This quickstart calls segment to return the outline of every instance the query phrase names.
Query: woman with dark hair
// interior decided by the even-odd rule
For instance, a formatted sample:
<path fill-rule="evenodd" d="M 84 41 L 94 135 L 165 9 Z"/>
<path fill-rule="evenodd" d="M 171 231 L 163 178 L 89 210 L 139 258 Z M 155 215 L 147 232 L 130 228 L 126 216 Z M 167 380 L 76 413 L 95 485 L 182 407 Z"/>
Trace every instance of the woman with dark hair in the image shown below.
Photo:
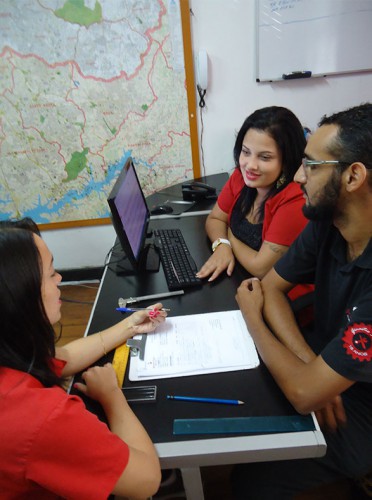
<path fill-rule="evenodd" d="M 40 232 L 38 227 L 36 223 L 34 222 L 32 218 L 28 217 L 25 217 L 21 219 L 13 219 L 1 220 L 0 223 L 0 230 L 7 227 L 16 227 L 29 230 L 40 236 Z"/>
<path fill-rule="evenodd" d="M 2 225 L 0 229 L 0 315 L 1 321 L 0 350 L 0 498 L 31 498 L 105 499 L 112 493 L 133 498 L 147 498 L 157 491 L 161 478 L 159 462 L 155 449 L 148 435 L 128 405 L 122 391 L 118 386 L 115 372 L 111 364 L 89 368 L 82 375 L 83 383 L 74 384 L 80 391 L 99 402 L 105 411 L 110 429 L 87 410 L 79 397 L 68 395 L 63 388 L 65 378 L 85 369 L 105 354 L 136 334 L 152 332 L 167 316 L 159 302 L 147 310 L 137 312 L 112 327 L 55 349 L 53 324 L 59 321 L 61 303 L 59 285 L 62 276 L 54 270 L 52 256 L 44 241 L 29 226 L 25 229 L 19 227 Z"/>
<path fill-rule="evenodd" d="M 214 280 L 226 269 L 228 276 L 232 274 L 236 258 L 251 275 L 262 278 L 285 252 L 307 223 L 302 211 L 304 201 L 303 194 L 298 184 L 293 182 L 294 175 L 302 161 L 306 142 L 303 128 L 297 117 L 289 110 L 283 107 L 272 106 L 257 110 L 246 119 L 237 135 L 234 150 L 235 170 L 221 192 L 215 205 L 206 222 L 206 231 L 212 243 L 213 253 L 197 274 L 201 279 L 209 276 L 209 282 Z"/>

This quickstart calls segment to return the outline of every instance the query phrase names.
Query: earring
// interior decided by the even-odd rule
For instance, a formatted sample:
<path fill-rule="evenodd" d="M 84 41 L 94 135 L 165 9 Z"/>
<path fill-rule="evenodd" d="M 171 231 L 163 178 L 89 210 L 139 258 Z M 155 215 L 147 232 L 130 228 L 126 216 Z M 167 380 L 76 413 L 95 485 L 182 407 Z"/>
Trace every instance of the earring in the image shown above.
<path fill-rule="evenodd" d="M 276 183 L 276 188 L 278 189 L 286 182 L 286 178 L 284 173 L 282 172 L 281 176 L 278 179 Z"/>

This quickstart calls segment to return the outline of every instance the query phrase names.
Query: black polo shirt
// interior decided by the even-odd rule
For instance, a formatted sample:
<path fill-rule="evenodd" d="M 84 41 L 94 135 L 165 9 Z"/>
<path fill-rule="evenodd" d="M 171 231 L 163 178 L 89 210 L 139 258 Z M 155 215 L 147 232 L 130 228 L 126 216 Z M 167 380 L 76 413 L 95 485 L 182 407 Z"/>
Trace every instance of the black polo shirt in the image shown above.
<path fill-rule="evenodd" d="M 347 245 L 340 233 L 330 222 L 315 222 L 311 221 L 279 262 L 275 265 L 275 269 L 280 276 L 291 283 L 315 283 L 315 329 L 306 339 L 315 352 L 321 355 L 324 360 L 333 370 L 356 383 L 342 394 L 343 401 L 348 418 L 348 424 L 337 439 L 330 439 L 343 455 L 348 454 L 348 467 L 352 469 L 365 466 L 372 469 L 372 239 L 361 256 L 351 262 L 347 262 Z"/>

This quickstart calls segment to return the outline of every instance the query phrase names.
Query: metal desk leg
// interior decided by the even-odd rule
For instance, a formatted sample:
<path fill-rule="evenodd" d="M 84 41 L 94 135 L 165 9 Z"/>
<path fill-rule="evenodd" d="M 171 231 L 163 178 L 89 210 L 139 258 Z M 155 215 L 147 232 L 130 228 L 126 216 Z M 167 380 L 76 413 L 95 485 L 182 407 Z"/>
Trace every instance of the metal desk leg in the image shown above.
<path fill-rule="evenodd" d="M 204 500 L 204 495 L 202 483 L 201 478 L 200 467 L 195 467 L 193 468 L 181 468 L 183 483 L 185 490 L 187 500 Z"/>

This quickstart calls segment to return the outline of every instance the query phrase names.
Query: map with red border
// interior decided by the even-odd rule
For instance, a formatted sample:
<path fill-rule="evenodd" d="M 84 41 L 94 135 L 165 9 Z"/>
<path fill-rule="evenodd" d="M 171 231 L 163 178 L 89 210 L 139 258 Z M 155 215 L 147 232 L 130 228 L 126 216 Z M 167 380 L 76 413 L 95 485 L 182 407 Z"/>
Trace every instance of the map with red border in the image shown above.
<path fill-rule="evenodd" d="M 128 156 L 133 158 L 145 195 L 193 177 L 179 0 L 128 0 L 124 2 L 113 0 L 2 0 L 0 7 L 0 219 L 29 216 L 39 223 L 48 223 L 102 218 L 110 216 L 106 199 Z"/>

